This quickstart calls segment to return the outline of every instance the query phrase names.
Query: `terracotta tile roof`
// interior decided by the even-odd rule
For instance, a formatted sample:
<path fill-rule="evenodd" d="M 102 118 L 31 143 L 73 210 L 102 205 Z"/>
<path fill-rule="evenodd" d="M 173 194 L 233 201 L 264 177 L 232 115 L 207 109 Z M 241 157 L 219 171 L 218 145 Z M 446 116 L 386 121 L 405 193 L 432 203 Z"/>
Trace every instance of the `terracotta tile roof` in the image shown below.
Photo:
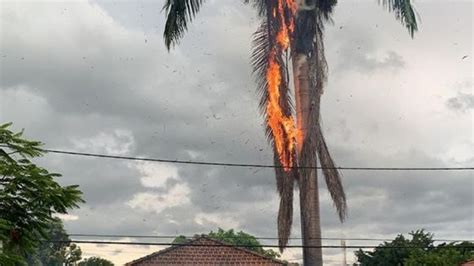
<path fill-rule="evenodd" d="M 467 261 L 461 264 L 461 266 L 473 266 L 474 264 L 474 260 L 470 260 L 468 261 Z"/>
<path fill-rule="evenodd" d="M 216 245 L 214 246 L 199 246 L 185 245 L 173 246 L 159 251 L 125 264 L 128 266 L 140 266 L 145 265 L 149 266 L 154 265 L 263 265 L 267 266 L 280 265 L 285 265 L 282 261 L 269 258 L 257 253 L 244 248 L 232 246 L 227 243 L 213 239 L 205 235 L 201 235 L 186 243 L 188 244 L 199 245 Z"/>

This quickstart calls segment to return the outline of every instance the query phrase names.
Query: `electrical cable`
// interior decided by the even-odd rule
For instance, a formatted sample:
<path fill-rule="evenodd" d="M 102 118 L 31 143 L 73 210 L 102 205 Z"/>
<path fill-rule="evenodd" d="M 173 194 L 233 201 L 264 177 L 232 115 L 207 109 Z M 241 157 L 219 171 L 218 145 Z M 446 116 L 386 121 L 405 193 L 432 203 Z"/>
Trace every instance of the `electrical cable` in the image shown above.
<path fill-rule="evenodd" d="M 222 243 L 218 244 L 210 244 L 188 243 L 179 243 L 157 242 L 135 242 L 113 241 L 101 241 L 81 240 L 59 241 L 49 240 L 45 240 L 41 242 L 52 243 L 66 243 L 87 244 L 110 245 L 126 245 L 149 246 L 185 246 L 208 247 L 234 247 L 255 248 L 259 247 L 264 248 L 279 248 L 279 245 L 270 245 L 266 244 L 260 245 L 251 245 L 229 244 Z M 337 245 L 287 245 L 286 248 L 330 248 L 346 248 L 350 249 L 375 248 L 391 249 L 396 248 L 427 248 L 424 246 L 384 246 L 362 245 L 351 245 L 347 246 Z M 460 246 L 444 245 L 435 246 L 438 248 L 448 247 L 453 248 L 474 248 L 474 244 Z"/>
<path fill-rule="evenodd" d="M 172 159 L 153 158 L 128 156 L 110 155 L 102 154 L 71 151 L 52 149 L 42 149 L 42 151 L 50 153 L 69 155 L 101 158 L 125 160 L 140 161 L 156 162 L 176 164 L 202 165 L 211 166 L 234 167 L 264 168 L 283 168 L 283 166 L 264 164 L 236 163 L 215 162 Z M 474 167 L 335 167 L 331 168 L 315 166 L 317 167 L 309 166 L 295 166 L 292 168 L 301 169 L 329 169 L 365 171 L 470 171 L 474 170 Z M 4 145 L 0 145 L 0 147 L 7 147 Z"/>
<path fill-rule="evenodd" d="M 192 239 L 194 236 L 175 235 L 137 235 L 115 234 L 93 234 L 77 233 L 67 234 L 72 237 L 87 237 L 110 238 L 131 238 L 154 239 L 173 239 L 178 237 L 183 236 L 188 239 Z M 318 239 L 325 240 L 332 240 L 337 241 L 341 240 L 354 241 L 391 241 L 394 239 L 382 238 L 349 238 L 327 237 L 316 238 Z M 474 240 L 462 239 L 431 239 L 434 241 L 439 242 L 443 241 L 444 242 L 474 242 Z M 278 240 L 281 238 L 275 237 L 260 237 L 256 236 L 255 239 L 262 240 Z M 301 237 L 291 237 L 287 239 L 294 240 L 301 240 Z M 227 237 L 223 239 L 235 239 L 232 237 Z M 315 239 L 314 237 L 309 239 Z"/>

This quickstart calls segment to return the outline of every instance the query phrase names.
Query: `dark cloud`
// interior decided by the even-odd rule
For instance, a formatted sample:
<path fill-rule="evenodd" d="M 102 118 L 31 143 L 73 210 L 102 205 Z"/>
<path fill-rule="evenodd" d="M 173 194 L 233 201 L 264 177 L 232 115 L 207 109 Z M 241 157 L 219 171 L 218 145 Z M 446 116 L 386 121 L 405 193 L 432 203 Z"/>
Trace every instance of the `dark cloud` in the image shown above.
<path fill-rule="evenodd" d="M 351 71 L 355 71 L 367 75 L 371 75 L 375 71 L 389 71 L 391 72 L 400 70 L 405 66 L 405 62 L 402 56 L 397 51 L 391 50 L 387 50 L 387 47 L 376 47 L 377 39 L 368 32 L 365 26 L 357 25 L 351 25 L 350 32 L 344 29 L 344 33 L 340 33 L 335 29 L 329 33 L 331 33 L 330 38 L 338 38 L 334 45 L 327 48 L 330 51 L 328 57 L 330 58 L 334 57 L 335 60 L 328 63 L 335 66 L 333 71 L 340 75 L 344 75 Z M 338 36 L 343 34 L 346 35 L 343 39 Z"/>
<path fill-rule="evenodd" d="M 454 111 L 466 112 L 474 108 L 474 95 L 470 93 L 466 93 L 458 92 L 457 96 L 449 98 L 445 103 L 448 108 Z"/>
<path fill-rule="evenodd" d="M 387 51 L 383 57 L 379 58 L 374 54 L 370 54 L 360 51 L 361 47 L 359 45 L 358 47 L 350 46 L 350 48 L 341 52 L 341 56 L 344 58 L 344 62 L 341 62 L 338 67 L 342 71 L 355 70 L 359 72 L 367 74 L 374 71 L 380 71 L 387 70 L 396 71 L 404 67 L 404 60 L 398 53 L 394 51 Z"/>
<path fill-rule="evenodd" d="M 1 34 L 0 118 L 4 121 L 14 121 L 17 129 L 25 128 L 27 137 L 43 140 L 47 147 L 54 148 L 158 158 L 245 163 L 272 164 L 272 154 L 265 137 L 249 63 L 251 35 L 258 23 L 250 7 L 228 1 L 208 1 L 179 47 L 168 53 L 161 38 L 163 19 L 158 2 L 138 1 L 132 3 L 102 2 L 92 3 L 30 5 L 10 2 L 1 10 L 5 27 Z M 429 28 L 413 42 L 392 15 L 382 11 L 377 5 L 347 2 L 339 6 L 334 18 L 337 24 L 326 28 L 326 48 L 330 69 L 329 85 L 323 96 L 322 116 L 329 146 L 337 163 L 344 166 L 444 166 L 472 162 L 472 152 L 461 153 L 457 147 L 468 147 L 472 141 L 465 116 L 452 118 L 450 112 L 439 113 L 439 98 L 429 98 L 437 94 L 446 100 L 443 84 L 464 80 L 470 69 L 456 65 L 457 71 L 452 73 L 453 66 L 428 62 L 421 67 L 415 64 L 430 59 L 422 52 L 430 46 L 431 54 L 449 56 L 452 49 L 431 45 L 430 33 L 441 31 L 439 27 Z M 78 233 L 125 234 L 186 234 L 204 233 L 219 227 L 234 228 L 263 236 L 275 236 L 278 203 L 273 170 L 263 169 L 140 163 L 49 154 L 37 162 L 63 175 L 59 182 L 80 185 L 87 203 L 71 213 L 79 219 L 65 221 L 68 231 Z M 324 236 L 373 237 L 392 237 L 396 234 L 423 227 L 443 237 L 461 237 L 473 234 L 472 221 L 473 184 L 469 172 L 366 172 L 344 171 L 344 183 L 349 202 L 349 218 L 344 226 L 340 224 L 323 182 L 320 177 L 322 221 Z M 445 102 L 449 108 L 459 110 L 472 109 L 472 95 L 461 93 Z M 294 237 L 299 237 L 298 203 L 295 199 Z M 428 6 L 427 25 L 440 19 L 436 12 L 430 15 Z M 336 262 L 339 253 L 325 250 L 326 257 Z M 433 75 L 439 69 L 446 69 L 444 77 Z M 372 16 L 353 17 L 356 10 Z M 298 251 L 290 250 L 286 253 L 298 258 Z M 465 12 L 459 14 L 460 19 L 470 18 Z M 425 80 L 420 68 L 430 76 Z M 453 32 L 442 27 L 443 32 Z"/>

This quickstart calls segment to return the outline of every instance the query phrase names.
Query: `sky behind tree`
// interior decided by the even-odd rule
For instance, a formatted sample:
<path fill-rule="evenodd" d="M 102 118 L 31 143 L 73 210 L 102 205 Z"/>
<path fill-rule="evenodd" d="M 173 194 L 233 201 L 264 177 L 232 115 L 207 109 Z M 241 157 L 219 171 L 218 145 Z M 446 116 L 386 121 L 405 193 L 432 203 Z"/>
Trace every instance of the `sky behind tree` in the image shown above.
<path fill-rule="evenodd" d="M 273 155 L 263 135 L 264 127 L 249 63 L 251 36 L 259 24 L 254 9 L 237 1 L 210 0 L 206 2 L 180 46 L 168 53 L 162 39 L 164 15 L 161 11 L 162 1 L 100 1 L 46 2 L 2 1 L 0 12 L 0 121 L 13 121 L 16 129 L 25 128 L 27 138 L 42 140 L 48 148 L 125 155 L 191 160 L 272 164 Z M 334 24 L 326 28 L 326 49 L 329 68 L 329 81 L 322 98 L 322 118 L 327 140 L 335 160 L 340 166 L 433 167 L 474 165 L 473 120 L 472 1 L 416 1 L 415 6 L 421 18 L 420 30 L 412 41 L 404 28 L 374 1 L 340 1 L 335 11 Z M 69 233 L 188 235 L 208 232 L 217 228 L 244 230 L 257 236 L 276 236 L 276 217 L 278 201 L 272 169 L 233 168 L 130 162 L 49 154 L 38 162 L 53 171 L 62 173 L 61 184 L 80 184 L 86 203 L 63 219 Z M 320 183 L 322 230 L 326 237 L 375 237 L 392 238 L 397 234 L 420 228 L 434 233 L 437 238 L 474 238 L 473 213 L 474 180 L 471 172 L 367 172 L 343 171 L 343 181 L 348 198 L 349 216 L 344 226 L 339 223 L 324 183 Z M 85 255 L 99 255 L 120 264 L 150 253 L 157 248 L 111 246 L 84 246 Z M 341 250 L 324 250 L 325 261 L 330 265 L 339 264 Z M 296 202 L 293 237 L 299 237 L 299 211 Z M 301 258 L 300 250 L 286 250 L 284 259 Z M 348 244 L 376 244 L 371 241 Z M 300 244 L 298 239 L 289 244 Z"/>

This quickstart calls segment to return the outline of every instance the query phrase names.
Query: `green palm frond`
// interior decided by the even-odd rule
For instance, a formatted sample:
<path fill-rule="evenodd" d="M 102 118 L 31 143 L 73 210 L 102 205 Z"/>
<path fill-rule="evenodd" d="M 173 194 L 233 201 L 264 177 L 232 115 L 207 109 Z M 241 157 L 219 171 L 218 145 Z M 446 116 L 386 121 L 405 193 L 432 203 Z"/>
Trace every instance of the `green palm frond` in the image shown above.
<path fill-rule="evenodd" d="M 200 9 L 201 5 L 203 4 L 204 0 L 166 0 L 163 9 L 167 13 L 166 16 L 167 17 L 163 37 L 164 35 L 165 44 L 168 50 L 173 46 L 178 44 L 180 40 L 183 36 L 187 29 L 189 22 L 193 19 Z"/>
<path fill-rule="evenodd" d="M 391 12 L 395 14 L 396 19 L 400 21 L 408 30 L 413 39 L 414 34 L 418 29 L 417 22 L 417 18 L 415 10 L 412 5 L 411 0 L 379 0 L 379 2 Z"/>

